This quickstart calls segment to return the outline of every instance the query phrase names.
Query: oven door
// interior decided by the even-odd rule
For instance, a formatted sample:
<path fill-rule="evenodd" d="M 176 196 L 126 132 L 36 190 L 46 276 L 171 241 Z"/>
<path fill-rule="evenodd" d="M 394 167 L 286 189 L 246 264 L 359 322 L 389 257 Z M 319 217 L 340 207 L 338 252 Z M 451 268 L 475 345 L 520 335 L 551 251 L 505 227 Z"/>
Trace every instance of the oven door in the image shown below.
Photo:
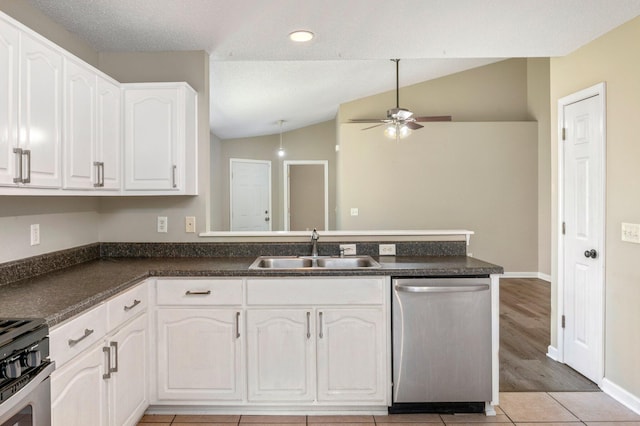
<path fill-rule="evenodd" d="M 51 405 L 50 382 L 49 375 L 54 371 L 54 363 L 50 363 L 23 388 L 0 405 L 0 426 L 51 426 Z"/>

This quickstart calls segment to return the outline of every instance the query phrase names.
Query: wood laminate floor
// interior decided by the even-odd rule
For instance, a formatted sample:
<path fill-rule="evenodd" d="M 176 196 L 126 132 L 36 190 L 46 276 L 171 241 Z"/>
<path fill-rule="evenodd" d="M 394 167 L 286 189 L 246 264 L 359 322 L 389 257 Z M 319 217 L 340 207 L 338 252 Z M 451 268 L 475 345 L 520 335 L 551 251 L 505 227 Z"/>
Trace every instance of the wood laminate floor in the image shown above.
<path fill-rule="evenodd" d="M 558 391 L 599 391 L 598 386 L 566 365 L 553 361 L 545 355 L 550 341 L 550 283 L 539 279 L 501 278 L 500 283 L 500 392 L 541 391 L 545 392 Z"/>

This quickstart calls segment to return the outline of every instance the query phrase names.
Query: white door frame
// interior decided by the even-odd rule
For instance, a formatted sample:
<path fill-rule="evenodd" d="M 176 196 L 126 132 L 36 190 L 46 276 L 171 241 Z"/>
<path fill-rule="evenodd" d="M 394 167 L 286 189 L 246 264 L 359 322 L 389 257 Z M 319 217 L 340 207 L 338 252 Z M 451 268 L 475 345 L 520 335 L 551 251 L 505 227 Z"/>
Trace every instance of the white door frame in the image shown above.
<path fill-rule="evenodd" d="M 269 169 L 269 174 L 268 172 L 269 179 L 268 183 L 269 193 L 269 205 L 268 209 L 271 219 L 268 223 L 269 229 L 270 232 L 272 229 L 273 219 L 272 202 L 272 189 L 271 166 L 271 161 L 267 160 L 256 160 L 246 159 L 230 158 L 229 167 L 229 223 L 230 229 L 233 229 L 233 163 L 255 163 L 264 164 L 268 165 Z"/>
<path fill-rule="evenodd" d="M 324 229 L 329 230 L 328 220 L 329 214 L 329 207 L 328 203 L 329 199 L 328 176 L 328 160 L 285 160 L 283 163 L 284 191 L 283 189 L 284 199 L 284 231 L 290 231 L 289 206 L 289 200 L 290 196 L 289 189 L 289 169 L 290 165 L 323 165 L 324 171 L 324 203 L 325 207 L 324 212 Z"/>
<path fill-rule="evenodd" d="M 599 255 L 602 259 L 602 290 L 601 309 L 593 314 L 600 316 L 598 320 L 601 324 L 601 329 L 599 347 L 601 351 L 597 368 L 599 380 L 597 384 L 601 385 L 602 378 L 604 378 L 604 344 L 605 322 L 605 271 L 606 215 L 606 97 L 606 86 L 603 82 L 558 99 L 558 124 L 557 128 L 558 132 L 557 138 L 558 160 L 557 192 L 558 196 L 557 238 L 558 260 L 557 285 L 557 316 L 556 320 L 557 338 L 557 361 L 564 363 L 564 330 L 561 319 L 564 312 L 564 302 L 565 289 L 564 274 L 565 270 L 564 241 L 562 230 L 564 218 L 564 152 L 562 136 L 564 123 L 564 107 L 591 97 L 598 96 L 601 115 L 600 129 L 602 133 L 602 145 L 599 159 L 602 172 L 602 180 L 600 189 L 602 202 L 601 211 L 602 224 L 601 225 L 602 245 L 599 250 Z"/>

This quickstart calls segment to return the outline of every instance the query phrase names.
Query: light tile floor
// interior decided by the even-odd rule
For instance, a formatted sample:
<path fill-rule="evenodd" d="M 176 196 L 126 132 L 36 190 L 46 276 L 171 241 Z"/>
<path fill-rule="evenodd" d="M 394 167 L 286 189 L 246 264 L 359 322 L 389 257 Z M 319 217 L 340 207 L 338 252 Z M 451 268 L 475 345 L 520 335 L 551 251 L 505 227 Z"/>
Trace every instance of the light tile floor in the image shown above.
<path fill-rule="evenodd" d="M 640 426 L 640 416 L 602 392 L 500 392 L 500 404 L 497 408 L 497 415 L 488 417 L 483 414 L 463 414 L 449 415 L 427 414 L 402 414 L 383 416 L 367 416 L 363 415 L 345 416 L 316 416 L 200 415 L 145 415 L 137 426 L 244 426 L 275 425 L 294 426 L 310 425 L 317 426 L 415 426 L 422 425 L 433 426 L 437 424 L 460 426 L 468 425 L 505 426 L 512 424 L 520 426 L 578 426 L 584 424 L 588 426 Z"/>

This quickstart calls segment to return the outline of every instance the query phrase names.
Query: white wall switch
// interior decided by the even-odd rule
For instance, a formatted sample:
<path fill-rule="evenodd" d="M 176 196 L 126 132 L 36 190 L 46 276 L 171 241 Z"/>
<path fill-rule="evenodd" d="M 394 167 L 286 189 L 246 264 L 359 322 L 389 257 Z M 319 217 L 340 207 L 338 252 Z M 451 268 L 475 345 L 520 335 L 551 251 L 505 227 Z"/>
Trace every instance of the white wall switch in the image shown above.
<path fill-rule="evenodd" d="M 30 245 L 32 246 L 41 244 L 40 243 L 40 231 L 39 224 L 32 224 L 30 227 Z"/>
<path fill-rule="evenodd" d="M 340 251 L 343 251 L 343 255 L 347 256 L 352 255 L 356 255 L 357 253 L 356 244 L 341 244 L 339 245 Z"/>
<path fill-rule="evenodd" d="M 357 208 L 353 208 L 353 206 L 350 210 L 350 215 L 353 216 L 358 216 L 359 214 L 359 209 Z"/>
<path fill-rule="evenodd" d="M 621 233 L 622 233 L 621 237 L 622 241 L 630 242 L 635 243 L 640 243 L 640 224 L 622 223 L 621 228 Z"/>
<path fill-rule="evenodd" d="M 160 233 L 167 233 L 168 231 L 168 218 L 165 216 L 158 216 L 157 219 L 157 232 Z"/>
<path fill-rule="evenodd" d="M 396 248 L 395 244 L 379 244 L 379 255 L 383 256 L 386 255 L 395 256 L 396 254 Z"/>
<path fill-rule="evenodd" d="M 196 218 L 193 216 L 189 216 L 185 217 L 185 232 L 188 233 L 195 233 L 196 231 Z"/>

